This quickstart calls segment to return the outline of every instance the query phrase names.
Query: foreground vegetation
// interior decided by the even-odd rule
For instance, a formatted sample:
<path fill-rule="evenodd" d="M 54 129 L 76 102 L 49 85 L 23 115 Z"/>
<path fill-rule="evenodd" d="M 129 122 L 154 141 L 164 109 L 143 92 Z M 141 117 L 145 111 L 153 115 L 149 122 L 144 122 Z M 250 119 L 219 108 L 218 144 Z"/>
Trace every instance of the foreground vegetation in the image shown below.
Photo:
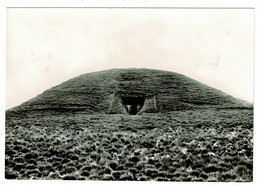
<path fill-rule="evenodd" d="M 176 181 L 253 181 L 253 111 L 248 109 L 224 109 L 220 110 L 214 109 L 195 110 L 175 111 L 163 114 L 159 113 L 138 115 L 110 114 L 96 114 L 88 115 L 82 112 L 66 113 L 53 115 L 49 114 L 44 115 L 35 113 L 22 116 L 8 113 L 6 119 L 5 178 L 10 179 L 54 179 L 77 180 L 139 180 Z"/>

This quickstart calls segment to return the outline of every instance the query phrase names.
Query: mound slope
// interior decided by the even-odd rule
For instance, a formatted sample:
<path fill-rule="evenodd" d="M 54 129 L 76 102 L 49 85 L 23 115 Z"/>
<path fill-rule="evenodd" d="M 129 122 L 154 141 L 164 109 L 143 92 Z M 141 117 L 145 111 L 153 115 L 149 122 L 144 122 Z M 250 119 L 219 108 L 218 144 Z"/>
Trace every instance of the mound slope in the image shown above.
<path fill-rule="evenodd" d="M 65 82 L 46 91 L 21 105 L 7 111 L 5 136 L 5 179 L 53 179 L 76 180 L 124 180 L 147 181 L 151 180 L 160 181 L 253 181 L 253 111 L 249 104 L 240 101 L 222 92 L 177 73 L 145 69 L 115 69 L 81 75 Z M 142 115 L 131 116 L 125 113 Z"/>
<path fill-rule="evenodd" d="M 37 111 L 41 110 L 48 111 L 84 111 L 87 113 L 132 113 L 134 114 L 144 112 L 166 112 L 178 110 L 183 110 L 214 107 L 219 108 L 240 108 L 249 107 L 250 105 L 232 97 L 220 91 L 180 74 L 172 72 L 148 69 L 113 69 L 109 70 L 84 74 L 69 80 L 59 85 L 47 90 L 34 98 L 10 110 L 11 111 Z M 129 105 L 132 109 L 129 111 Z"/>

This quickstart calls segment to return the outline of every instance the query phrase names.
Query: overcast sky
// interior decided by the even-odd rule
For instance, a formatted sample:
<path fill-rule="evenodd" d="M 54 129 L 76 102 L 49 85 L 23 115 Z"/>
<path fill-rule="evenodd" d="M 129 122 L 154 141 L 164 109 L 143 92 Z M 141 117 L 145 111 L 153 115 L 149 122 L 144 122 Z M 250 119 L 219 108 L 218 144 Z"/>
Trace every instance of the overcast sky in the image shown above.
<path fill-rule="evenodd" d="M 254 9 L 125 9 L 69 8 L 7 8 L 7 48 L 6 81 L 6 109 L 16 106 L 32 98 L 46 90 L 69 79 L 84 73 L 113 68 L 127 68 L 131 67 L 142 68 L 149 68 L 173 71 L 180 73 L 246 101 L 253 102 L 254 33 Z"/>

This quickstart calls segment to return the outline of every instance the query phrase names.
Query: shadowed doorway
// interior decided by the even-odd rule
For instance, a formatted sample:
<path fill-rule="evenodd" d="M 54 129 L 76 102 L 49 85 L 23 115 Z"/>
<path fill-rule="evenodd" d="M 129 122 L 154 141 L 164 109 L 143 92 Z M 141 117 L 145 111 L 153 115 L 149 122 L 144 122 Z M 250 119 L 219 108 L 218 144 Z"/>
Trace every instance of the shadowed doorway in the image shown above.
<path fill-rule="evenodd" d="M 144 102 L 144 98 L 142 97 L 121 97 L 123 103 L 125 107 L 127 112 L 132 115 L 134 115 L 138 113 L 141 109 L 143 106 Z"/>

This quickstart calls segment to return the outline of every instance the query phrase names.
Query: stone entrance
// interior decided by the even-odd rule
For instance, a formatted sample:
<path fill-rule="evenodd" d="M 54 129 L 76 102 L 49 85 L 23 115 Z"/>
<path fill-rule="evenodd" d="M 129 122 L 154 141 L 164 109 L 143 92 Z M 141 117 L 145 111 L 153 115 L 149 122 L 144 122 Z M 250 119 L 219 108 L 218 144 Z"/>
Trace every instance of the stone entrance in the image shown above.
<path fill-rule="evenodd" d="M 136 115 L 142 108 L 143 107 L 145 98 L 143 97 L 121 97 L 121 99 L 125 108 L 128 113 L 132 115 Z"/>

